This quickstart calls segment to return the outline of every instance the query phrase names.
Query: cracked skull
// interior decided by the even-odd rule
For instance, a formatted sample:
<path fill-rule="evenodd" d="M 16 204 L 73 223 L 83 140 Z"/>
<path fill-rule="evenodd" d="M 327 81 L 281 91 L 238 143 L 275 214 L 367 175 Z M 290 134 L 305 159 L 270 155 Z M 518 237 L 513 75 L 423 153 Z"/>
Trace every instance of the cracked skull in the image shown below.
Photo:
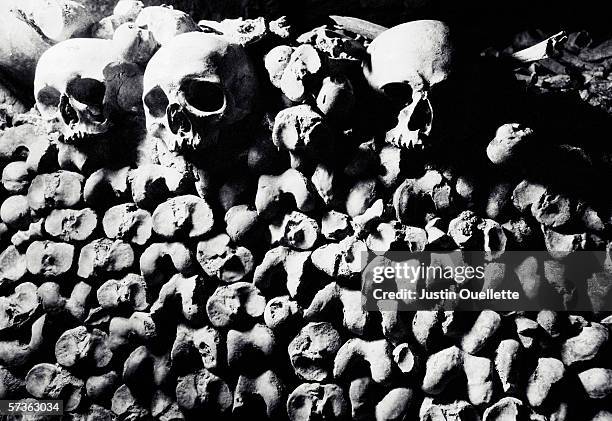
<path fill-rule="evenodd" d="M 433 98 L 438 88 L 450 77 L 455 64 L 455 53 L 446 24 L 433 20 L 422 20 L 402 24 L 385 31 L 376 38 L 368 48 L 369 60 L 364 65 L 364 74 L 371 86 L 401 108 L 397 120 L 397 126 L 386 133 L 386 141 L 396 146 L 410 148 L 416 146 L 426 146 L 425 142 L 430 135 L 434 126 L 435 111 Z"/>
<path fill-rule="evenodd" d="M 179 153 L 204 149 L 216 143 L 220 130 L 240 121 L 251 112 L 256 97 L 257 83 L 254 68 L 242 47 L 232 43 L 221 36 L 209 33 L 193 32 L 178 35 L 158 51 L 147 65 L 144 77 L 144 94 L 143 98 L 149 134 L 162 140 L 169 150 Z"/>
<path fill-rule="evenodd" d="M 143 73 L 139 66 L 121 59 L 111 40 L 99 39 L 71 39 L 58 43 L 43 54 L 37 65 L 34 85 L 36 104 L 42 116 L 49 121 L 58 120 L 67 143 L 78 143 L 107 133 L 115 122 L 129 114 L 133 114 L 141 110 L 142 82 Z"/>

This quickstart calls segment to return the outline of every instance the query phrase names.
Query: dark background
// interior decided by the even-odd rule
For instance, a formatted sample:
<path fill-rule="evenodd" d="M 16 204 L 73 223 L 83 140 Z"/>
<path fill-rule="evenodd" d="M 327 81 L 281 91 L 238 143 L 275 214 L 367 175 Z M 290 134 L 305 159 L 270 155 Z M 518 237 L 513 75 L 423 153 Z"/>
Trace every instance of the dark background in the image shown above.
<path fill-rule="evenodd" d="M 454 1 L 450 0 L 348 0 L 328 1 L 316 0 L 287 2 L 267 0 L 274 14 L 287 14 L 294 21 L 308 26 L 313 20 L 322 19 L 327 14 L 336 14 L 363 18 L 388 27 L 409 20 L 433 18 L 446 21 L 465 35 L 475 48 L 484 48 L 492 46 L 503 48 L 510 43 L 515 34 L 524 30 L 540 29 L 548 33 L 554 33 L 560 30 L 574 31 L 587 29 L 595 39 L 605 39 L 612 34 L 612 28 L 607 11 L 611 4 L 603 1 L 550 1 L 528 0 L 505 1 L 493 0 Z"/>
<path fill-rule="evenodd" d="M 431 18 L 444 20 L 468 34 L 475 46 L 506 46 L 515 34 L 523 30 L 540 29 L 553 33 L 563 29 L 570 31 L 587 29 L 597 38 L 603 39 L 612 35 L 612 26 L 607 12 L 611 3 L 602 0 L 556 1 L 526 0 L 473 0 L 469 1 L 455 0 L 142 0 L 147 5 L 166 3 L 191 14 L 196 19 L 220 20 L 227 18 L 264 16 L 271 18 L 287 15 L 296 24 L 308 29 L 321 22 L 330 14 L 358 17 L 389 27 L 410 20 Z M 78 0 L 92 9 L 92 13 L 104 16 L 111 10 L 115 0 Z"/>

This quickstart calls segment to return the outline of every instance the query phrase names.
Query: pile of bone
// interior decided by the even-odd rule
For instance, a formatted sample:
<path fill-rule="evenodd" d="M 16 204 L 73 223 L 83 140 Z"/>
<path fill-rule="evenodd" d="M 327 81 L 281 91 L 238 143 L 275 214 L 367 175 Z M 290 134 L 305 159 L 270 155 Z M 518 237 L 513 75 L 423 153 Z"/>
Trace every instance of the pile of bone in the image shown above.
<path fill-rule="evenodd" d="M 350 116 L 360 84 L 353 71 L 367 41 L 322 27 L 292 40 L 280 21 L 269 25 L 287 45 L 277 45 L 260 58 L 284 107 L 269 114 L 269 135 L 247 151 L 247 170 L 218 185 L 217 192 L 204 191 L 184 167 L 155 163 L 119 168 L 83 166 L 88 156 L 50 135 L 42 123 L 26 123 L 0 131 L 3 199 L 0 214 L 0 399 L 63 399 L 67 420 L 170 420 L 230 417 L 297 421 L 351 419 L 446 421 L 557 420 L 612 420 L 612 365 L 609 357 L 611 317 L 602 311 L 610 286 L 610 261 L 576 288 L 562 258 L 574 250 L 606 249 L 606 218 L 593 206 L 534 182 L 499 182 L 483 194 L 478 181 L 446 168 L 424 167 L 420 177 L 405 176 L 412 145 L 431 122 L 417 129 L 406 122 L 418 104 L 431 108 L 426 92 L 416 91 L 415 101 L 400 112 L 400 124 L 380 140 L 363 139 L 351 131 Z M 493 288 L 511 273 L 517 289 L 536 302 L 542 290 L 552 290 L 562 302 L 588 299 L 595 311 L 578 315 L 562 312 L 365 311 L 362 306 L 360 253 L 369 250 L 377 254 L 392 250 L 455 250 L 478 249 L 487 251 L 487 288 Z M 516 124 L 502 125 L 485 152 L 493 164 L 504 166 L 534 133 Z M 528 258 L 512 267 L 501 259 L 506 249 L 548 249 L 552 258 L 543 262 Z M 208 29 L 258 28 L 258 22 L 206 23 Z M 127 22 L 109 16 L 97 29 L 105 36 Z M 146 62 L 158 45 L 152 41 L 143 56 L 128 48 L 134 63 Z M 341 156 L 327 148 L 332 135 L 346 143 Z M 375 72 L 368 77 L 373 84 L 395 82 Z M 150 26 L 156 40 L 173 34 Z M 71 98 L 70 106 L 81 112 L 87 106 Z M 243 30 L 235 32 L 251 40 L 258 36 Z"/>

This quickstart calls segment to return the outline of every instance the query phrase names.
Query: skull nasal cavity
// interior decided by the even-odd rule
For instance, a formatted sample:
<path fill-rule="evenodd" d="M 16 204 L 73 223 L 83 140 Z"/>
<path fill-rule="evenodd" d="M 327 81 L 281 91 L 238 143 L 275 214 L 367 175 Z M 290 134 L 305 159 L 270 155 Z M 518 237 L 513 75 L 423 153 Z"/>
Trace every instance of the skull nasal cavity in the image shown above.
<path fill-rule="evenodd" d="M 387 97 L 391 99 L 395 103 L 404 105 L 412 102 L 412 89 L 409 84 L 405 83 L 390 83 L 381 88 L 382 90 Z"/>
<path fill-rule="evenodd" d="M 87 78 L 78 78 L 69 82 L 66 89 L 67 94 L 78 102 L 88 105 L 98 105 L 103 103 L 105 92 L 105 84 L 95 79 Z"/>
<path fill-rule="evenodd" d="M 433 118 L 433 113 L 429 101 L 425 100 L 420 100 L 416 105 L 412 113 L 408 122 L 408 129 L 411 130 L 427 129 L 431 126 Z"/>
<path fill-rule="evenodd" d="M 205 81 L 191 80 L 186 83 L 183 87 L 186 102 L 193 107 L 202 112 L 212 112 L 220 110 L 225 105 L 225 97 L 223 89 L 219 84 Z"/>
<path fill-rule="evenodd" d="M 178 134 L 180 130 L 187 132 L 191 131 L 191 123 L 188 116 L 183 111 L 180 105 L 176 104 L 170 104 L 167 109 L 167 117 L 170 129 L 173 134 Z"/>

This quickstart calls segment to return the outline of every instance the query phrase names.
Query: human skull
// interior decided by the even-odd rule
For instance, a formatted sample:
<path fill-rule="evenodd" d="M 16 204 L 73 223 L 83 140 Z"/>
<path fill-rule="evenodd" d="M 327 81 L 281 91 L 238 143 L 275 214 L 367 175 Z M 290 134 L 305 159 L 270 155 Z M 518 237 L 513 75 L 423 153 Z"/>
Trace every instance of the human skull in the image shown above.
<path fill-rule="evenodd" d="M 43 117 L 50 121 L 59 119 L 66 143 L 79 143 L 100 135 L 105 135 L 117 120 L 129 113 L 134 113 L 141 109 L 142 83 L 142 71 L 136 64 L 126 62 L 120 58 L 112 41 L 100 39 L 81 39 L 75 38 L 58 43 L 43 54 L 37 65 L 34 84 L 35 98 L 38 109 Z"/>
<path fill-rule="evenodd" d="M 256 98 L 257 82 L 254 68 L 242 47 L 231 43 L 223 37 L 215 34 L 198 32 L 193 32 L 178 35 L 157 51 L 148 64 L 144 76 L 144 93 L 143 97 L 148 133 L 154 137 L 161 139 L 170 151 L 181 153 L 200 150 L 216 144 L 220 130 L 241 120 L 252 111 Z"/>
<path fill-rule="evenodd" d="M 396 146 L 409 148 L 423 145 L 423 141 L 432 133 L 435 111 L 432 102 L 432 92 L 451 75 L 455 65 L 455 50 L 451 41 L 449 29 L 443 22 L 432 20 L 420 20 L 402 24 L 385 31 L 376 38 L 368 48 L 369 60 L 365 62 L 363 68 L 365 77 L 373 88 L 403 107 L 399 113 L 397 126 L 387 133 L 386 141 Z"/>

